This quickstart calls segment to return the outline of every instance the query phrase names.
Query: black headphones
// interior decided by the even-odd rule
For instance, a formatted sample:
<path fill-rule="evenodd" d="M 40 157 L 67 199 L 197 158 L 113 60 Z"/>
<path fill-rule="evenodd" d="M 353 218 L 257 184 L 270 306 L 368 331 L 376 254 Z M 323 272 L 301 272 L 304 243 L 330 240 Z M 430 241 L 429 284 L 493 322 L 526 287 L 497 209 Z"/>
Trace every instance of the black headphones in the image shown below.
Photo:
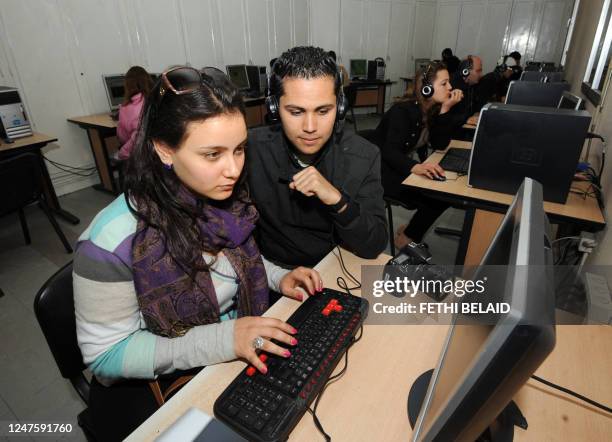
<path fill-rule="evenodd" d="M 271 122 L 276 122 L 280 121 L 280 110 L 279 99 L 280 87 L 282 80 L 277 74 L 276 71 L 279 61 L 277 60 L 273 65 L 269 76 L 268 77 L 268 93 L 265 99 L 265 104 Z M 335 90 L 338 90 L 336 104 L 337 108 L 336 115 L 336 124 L 343 122 L 348 111 L 348 100 L 344 94 L 343 87 L 343 81 L 341 72 L 335 62 L 336 67 L 335 84 Z M 330 55 L 330 59 L 333 60 Z"/>
<path fill-rule="evenodd" d="M 468 55 L 466 59 L 462 61 L 459 67 L 459 69 L 460 73 L 464 80 L 468 77 L 470 73 L 473 68 L 473 62 L 472 55 Z"/>
<path fill-rule="evenodd" d="M 429 74 L 432 68 L 432 63 L 429 63 L 425 71 L 423 71 L 422 80 L 421 95 L 426 98 L 430 98 L 435 92 L 433 85 L 429 79 Z"/>

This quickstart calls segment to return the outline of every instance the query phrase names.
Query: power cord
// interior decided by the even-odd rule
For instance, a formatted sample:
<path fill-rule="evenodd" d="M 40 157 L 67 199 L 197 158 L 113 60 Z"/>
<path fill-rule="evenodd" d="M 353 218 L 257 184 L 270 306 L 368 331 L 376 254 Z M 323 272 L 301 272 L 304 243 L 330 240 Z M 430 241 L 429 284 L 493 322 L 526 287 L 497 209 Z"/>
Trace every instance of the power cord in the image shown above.
<path fill-rule="evenodd" d="M 579 399 L 605 411 L 608 413 L 612 414 L 612 408 L 608 407 L 593 400 L 566 388 L 553 383 L 537 376 L 532 374 L 531 378 L 548 386 L 558 390 L 575 397 Z"/>
<path fill-rule="evenodd" d="M 43 155 L 44 160 L 46 161 L 58 169 L 59 169 L 66 173 L 80 176 L 85 177 L 93 176 L 96 172 L 96 167 L 82 168 L 59 163 L 50 159 Z M 82 172 L 88 172 L 86 173 L 80 173 Z"/>
<path fill-rule="evenodd" d="M 333 376 L 331 376 L 323 387 L 315 400 L 313 408 L 308 408 L 308 412 L 312 415 L 314 423 L 318 430 L 323 436 L 326 442 L 331 442 L 331 437 L 325 430 L 322 424 L 316 414 L 317 409 L 321 398 L 327 387 L 344 375 L 348 367 L 348 356 L 349 350 L 354 344 L 360 340 L 363 334 L 363 327 L 361 325 L 359 335 L 353 338 L 350 344 L 347 348 L 344 357 L 344 367 L 340 371 L 340 372 Z"/>

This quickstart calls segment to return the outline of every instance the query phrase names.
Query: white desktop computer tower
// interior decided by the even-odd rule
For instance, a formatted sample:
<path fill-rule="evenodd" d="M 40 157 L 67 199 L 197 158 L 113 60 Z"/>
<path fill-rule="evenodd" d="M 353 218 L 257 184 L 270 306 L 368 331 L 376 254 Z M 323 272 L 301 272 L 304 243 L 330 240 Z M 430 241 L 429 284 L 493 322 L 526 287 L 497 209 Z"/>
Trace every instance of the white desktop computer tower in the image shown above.
<path fill-rule="evenodd" d="M 0 137 L 9 140 L 29 136 L 33 134 L 32 129 L 17 89 L 9 87 L 0 86 Z"/>

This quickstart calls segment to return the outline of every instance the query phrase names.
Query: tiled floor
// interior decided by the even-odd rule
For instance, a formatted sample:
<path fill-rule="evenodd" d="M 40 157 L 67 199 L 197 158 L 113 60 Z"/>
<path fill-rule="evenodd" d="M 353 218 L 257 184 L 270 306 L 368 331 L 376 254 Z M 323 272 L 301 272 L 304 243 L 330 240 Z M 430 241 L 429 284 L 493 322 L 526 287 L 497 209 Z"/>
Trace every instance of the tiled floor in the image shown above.
<path fill-rule="evenodd" d="M 76 415 L 85 407 L 68 381 L 61 377 L 33 313 L 33 300 L 40 287 L 52 274 L 72 258 L 66 253 L 48 221 L 38 207 L 29 207 L 26 211 L 32 242 L 30 246 L 25 245 L 16 213 L 0 219 L 0 287 L 6 295 L 0 298 L 0 409 L 0 424 L 6 426 L 7 421 L 71 422 L 75 428 L 69 440 L 84 440 L 84 436 L 76 424 Z M 81 223 L 75 226 L 60 220 L 59 221 L 69 241 L 73 244 L 98 211 L 114 199 L 106 194 L 88 188 L 60 198 L 61 206 L 81 218 Z M 453 264 L 458 242 L 456 238 L 442 237 L 430 231 L 425 238 L 437 264 Z M 439 219 L 439 225 L 460 228 L 462 221 L 462 212 L 450 209 Z M 413 213 L 400 208 L 393 209 L 395 227 L 406 222 Z M 377 119 L 369 116 L 358 116 L 359 130 L 375 126 Z M 0 441 L 11 440 L 24 441 L 37 439 L 25 437 L 8 438 L 0 436 Z M 46 436 L 40 440 L 49 441 L 55 438 Z"/>

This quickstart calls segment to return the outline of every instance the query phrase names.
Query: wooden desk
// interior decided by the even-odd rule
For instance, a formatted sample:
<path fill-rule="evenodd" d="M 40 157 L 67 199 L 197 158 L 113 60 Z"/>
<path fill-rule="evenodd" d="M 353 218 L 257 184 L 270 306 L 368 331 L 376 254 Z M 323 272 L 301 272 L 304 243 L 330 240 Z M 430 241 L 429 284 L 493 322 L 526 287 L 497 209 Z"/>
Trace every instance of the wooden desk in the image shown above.
<path fill-rule="evenodd" d="M 100 184 L 94 185 L 94 188 L 115 194 L 119 194 L 120 190 L 112 174 L 110 162 L 111 155 L 119 149 L 119 142 L 116 136 L 116 132 L 117 122 L 113 120 L 108 112 L 80 117 L 69 118 L 68 121 L 77 124 L 82 128 L 86 130 L 99 176 L 100 180 Z"/>
<path fill-rule="evenodd" d="M 512 195 L 468 187 L 468 176 L 457 177 L 456 173 L 446 172 L 447 181 L 439 182 L 421 176 L 410 174 L 403 184 L 425 193 L 434 198 L 447 201 L 456 207 L 466 208 L 466 218 L 464 222 L 462 238 L 457 257 L 456 264 L 477 265 L 482 257 L 501 221 L 506 210 L 513 199 Z M 605 227 L 606 222 L 595 198 L 588 197 L 584 199 L 580 195 L 570 192 L 566 204 L 544 202 L 544 209 L 552 222 L 570 224 L 582 230 L 597 231 Z M 471 149 L 471 143 L 462 141 L 452 140 L 449 147 Z M 428 162 L 438 163 L 447 151 L 436 151 L 428 158 Z M 575 187 L 586 186 L 585 182 L 575 182 L 571 185 Z"/>
<path fill-rule="evenodd" d="M 42 154 L 41 149 L 49 143 L 58 141 L 58 138 L 35 132 L 30 136 L 17 139 L 12 143 L 5 143 L 0 140 L 0 160 L 2 160 L 28 152 L 34 153 L 39 157 L 42 173 L 43 189 L 46 201 L 55 214 L 69 222 L 76 225 L 81 220 L 69 212 L 62 209 L 57 196 Z"/>
<path fill-rule="evenodd" d="M 337 441 L 407 441 L 412 433 L 408 420 L 406 402 L 410 386 L 419 375 L 436 365 L 449 326 L 435 325 L 366 325 L 362 339 L 349 350 L 349 368 L 344 376 L 327 389 L 319 405 L 317 413 L 326 431 Z M 598 401 L 608 402 L 612 394 L 612 382 L 609 375 L 612 369 L 612 352 L 600 350 L 609 347 L 612 337 L 612 328 L 604 326 L 558 326 L 557 348 L 537 373 L 547 379 L 578 391 Z M 527 431 L 517 430 L 516 440 L 563 440 L 569 435 L 580 435 L 570 440 L 607 440 L 612 430 L 612 419 L 579 402 L 575 401 L 531 381 L 517 395 L 516 400 L 530 423 Z M 243 362 L 235 361 L 205 368 L 192 381 L 129 436 L 127 441 L 152 441 L 190 407 L 196 407 L 212 416 L 215 399 L 245 366 Z M 322 440 L 310 416 L 307 412 L 291 434 L 289 441 L 311 441 Z M 331 253 L 316 266 L 322 275 L 326 286 L 336 288 L 336 277 L 341 274 L 337 259 Z M 390 257 L 383 255 L 375 260 L 363 260 L 343 251 L 343 257 L 348 270 L 359 278 L 361 264 L 384 264 Z M 265 315 L 287 319 L 298 305 L 297 301 L 282 298 Z"/>
<path fill-rule="evenodd" d="M 100 180 L 100 184 L 93 187 L 114 194 L 119 194 L 121 191 L 112 175 L 110 163 L 111 155 L 121 147 L 116 135 L 117 122 L 113 120 L 108 112 L 85 116 L 68 118 L 68 121 L 76 124 L 87 131 L 91 149 L 94 157 Z M 246 116 L 247 126 L 251 127 L 265 124 L 265 97 L 258 97 L 256 98 L 245 98 Z"/>
<path fill-rule="evenodd" d="M 353 107 L 367 107 L 376 106 L 377 110 L 377 114 L 382 115 L 385 111 L 385 105 L 386 87 L 396 83 L 390 80 L 362 80 L 360 81 L 351 81 L 347 87 L 356 89 L 356 97 Z"/>

